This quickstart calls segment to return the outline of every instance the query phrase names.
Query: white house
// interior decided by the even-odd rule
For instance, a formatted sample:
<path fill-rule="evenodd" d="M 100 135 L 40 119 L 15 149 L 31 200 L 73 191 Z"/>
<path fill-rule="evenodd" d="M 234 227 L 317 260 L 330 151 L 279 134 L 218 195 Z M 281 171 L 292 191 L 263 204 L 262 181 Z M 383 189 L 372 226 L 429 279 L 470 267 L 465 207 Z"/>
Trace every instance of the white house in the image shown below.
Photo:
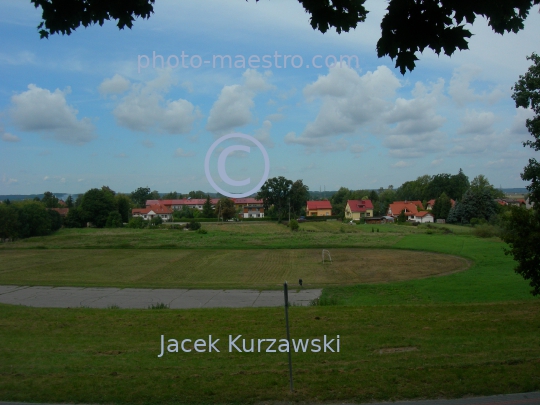
<path fill-rule="evenodd" d="M 417 213 L 410 217 L 410 220 L 420 223 L 433 223 L 434 221 L 434 216 L 428 211 L 421 211 Z"/>
<path fill-rule="evenodd" d="M 141 217 L 145 220 L 150 220 L 157 216 L 161 217 L 163 221 L 168 221 L 172 219 L 172 210 L 168 207 L 155 204 L 157 205 L 151 205 L 141 209 L 132 209 L 132 217 Z"/>

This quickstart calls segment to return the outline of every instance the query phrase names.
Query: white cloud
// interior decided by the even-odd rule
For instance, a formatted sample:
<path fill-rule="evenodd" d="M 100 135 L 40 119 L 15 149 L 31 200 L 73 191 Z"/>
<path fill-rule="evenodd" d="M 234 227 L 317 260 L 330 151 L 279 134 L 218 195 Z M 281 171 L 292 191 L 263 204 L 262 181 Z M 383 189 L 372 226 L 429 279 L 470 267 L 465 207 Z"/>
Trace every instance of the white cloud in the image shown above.
<path fill-rule="evenodd" d="M 411 162 L 399 161 L 392 165 L 393 168 L 404 168 L 412 166 L 412 164 Z"/>
<path fill-rule="evenodd" d="M 181 148 L 178 148 L 175 152 L 174 156 L 177 157 L 191 157 L 195 155 L 196 154 L 192 151 L 185 151 Z"/>
<path fill-rule="evenodd" d="M 43 179 L 43 181 L 45 181 L 49 180 L 49 176 L 45 176 Z"/>
<path fill-rule="evenodd" d="M 15 184 L 18 183 L 18 179 L 8 177 L 4 174 L 2 178 L 2 182 L 7 185 Z"/>
<path fill-rule="evenodd" d="M 267 81 L 268 75 L 263 75 L 255 70 L 247 69 L 243 75 L 244 84 L 236 84 L 223 87 L 217 100 L 211 108 L 206 127 L 207 130 L 217 135 L 227 132 L 239 127 L 249 124 L 252 120 L 252 110 L 255 105 L 254 99 L 257 94 L 274 88 Z"/>
<path fill-rule="evenodd" d="M 488 134 L 493 132 L 492 126 L 496 120 L 495 114 L 491 112 L 478 112 L 474 110 L 467 110 L 464 117 L 462 119 L 462 125 L 458 132 L 460 134 Z"/>
<path fill-rule="evenodd" d="M 47 137 L 51 137 L 61 142 L 69 144 L 83 144 L 88 142 L 95 138 L 94 132 L 94 128 L 89 118 L 77 119 L 78 110 L 67 104 L 66 97 L 71 91 L 69 87 L 64 91 L 57 89 L 52 93 L 46 89 L 40 88 L 33 84 L 30 84 L 25 92 L 12 96 L 11 101 L 13 105 L 10 112 L 14 123 L 18 126 L 20 130 L 28 132 L 38 132 L 43 134 Z"/>
<path fill-rule="evenodd" d="M 170 134 L 185 134 L 190 132 L 195 119 L 199 117 L 200 113 L 190 102 L 184 99 L 171 100 L 165 100 L 163 94 L 168 92 L 173 83 L 169 71 L 159 73 L 157 78 L 144 84 L 133 84 L 130 91 L 114 109 L 113 114 L 120 125 L 135 131 L 148 132 L 156 130 Z"/>
<path fill-rule="evenodd" d="M 130 87 L 130 81 L 126 79 L 122 76 L 116 73 L 111 79 L 105 79 L 100 85 L 98 89 L 100 93 L 104 95 L 109 94 L 120 94 L 126 92 Z"/>
<path fill-rule="evenodd" d="M 20 140 L 20 138 L 10 133 L 4 132 L 2 135 L 2 140 L 6 142 L 19 142 Z"/>
<path fill-rule="evenodd" d="M 308 123 L 302 134 L 298 137 L 292 132 L 286 135 L 285 142 L 289 144 L 300 144 L 312 149 L 316 147 L 327 150 L 340 150 L 341 148 L 331 147 L 329 138 L 340 135 L 351 135 L 357 133 L 361 127 L 377 122 L 380 118 L 382 113 L 391 107 L 389 99 L 394 96 L 395 92 L 400 86 L 400 82 L 386 66 L 380 66 L 373 72 L 368 72 L 361 76 L 353 69 L 345 65 L 331 68 L 326 76 L 321 76 L 313 83 L 306 86 L 303 93 L 308 101 L 321 99 L 322 103 L 317 116 L 313 122 Z"/>
<path fill-rule="evenodd" d="M 264 120 L 263 123 L 262 127 L 256 130 L 254 136 L 257 140 L 258 140 L 264 145 L 270 148 L 274 148 L 274 144 L 271 138 L 270 129 L 271 131 L 272 125 L 272 124 L 270 120 Z"/>
<path fill-rule="evenodd" d="M 498 101 L 507 95 L 504 91 L 499 88 L 495 88 L 488 92 L 476 93 L 474 89 L 470 87 L 471 83 L 482 74 L 482 69 L 476 66 L 465 65 L 455 69 L 449 85 L 448 92 L 452 98 L 453 101 L 460 106 L 477 101 L 486 102 L 492 104 Z"/>
<path fill-rule="evenodd" d="M 438 166 L 443 163 L 444 160 L 442 159 L 436 159 L 431 162 L 431 166 Z"/>
<path fill-rule="evenodd" d="M 440 129 L 447 119 L 437 113 L 437 107 L 443 99 L 444 81 L 440 78 L 437 83 L 432 84 L 430 89 L 421 83 L 416 83 L 412 93 L 413 98 L 409 99 L 398 98 L 392 109 L 384 113 L 383 117 L 387 125 L 382 132 L 386 135 L 383 144 L 390 149 L 390 156 L 398 158 L 413 158 L 422 157 L 427 153 L 444 150 L 445 137 Z"/>

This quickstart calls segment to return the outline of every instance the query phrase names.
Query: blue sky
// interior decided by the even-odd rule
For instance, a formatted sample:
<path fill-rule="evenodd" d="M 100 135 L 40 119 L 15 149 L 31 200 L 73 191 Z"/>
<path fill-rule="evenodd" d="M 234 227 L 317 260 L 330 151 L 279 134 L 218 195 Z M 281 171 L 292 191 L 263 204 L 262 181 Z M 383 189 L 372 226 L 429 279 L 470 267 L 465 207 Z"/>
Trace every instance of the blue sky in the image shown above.
<path fill-rule="evenodd" d="M 514 107 L 510 88 L 530 65 L 525 56 L 539 51 L 540 15 L 536 5 L 519 34 L 495 35 L 481 17 L 473 27 L 469 51 L 458 52 L 450 58 L 425 51 L 413 72 L 402 76 L 389 58 L 377 58 L 375 49 L 386 1 L 367 1 L 368 19 L 352 33 L 321 33 L 310 28 L 309 17 L 298 2 L 281 0 L 242 1 L 222 0 L 190 1 L 157 0 L 151 19 L 135 21 L 134 29 L 119 31 L 113 22 L 76 31 L 70 36 L 53 35 L 48 39 L 39 39 L 40 12 L 27 1 L 3 0 L 0 4 L 0 156 L 0 194 L 27 194 L 48 191 L 74 193 L 106 185 L 119 192 L 130 192 L 141 186 L 164 192 L 213 191 L 205 175 L 204 160 L 209 147 L 222 136 L 235 132 L 253 136 L 265 147 L 270 159 L 270 175 L 302 180 L 312 189 L 336 190 L 341 186 L 356 189 L 396 186 L 425 174 L 456 173 L 461 167 L 470 179 L 482 173 L 497 187 L 524 187 L 519 175 L 533 152 L 520 144 L 529 137 L 523 122 L 532 112 Z M 262 154 L 250 143 L 251 152 L 233 152 L 226 160 L 226 172 L 234 180 L 250 178 L 255 185 L 264 173 Z M 217 175 L 218 154 L 226 147 L 239 142 L 222 142 L 210 159 L 212 179 L 235 194 L 252 188 L 227 186 Z M 211 66 L 215 55 L 230 55 L 233 66 L 229 67 Z M 341 55 L 351 56 L 352 66 L 325 67 Z"/>

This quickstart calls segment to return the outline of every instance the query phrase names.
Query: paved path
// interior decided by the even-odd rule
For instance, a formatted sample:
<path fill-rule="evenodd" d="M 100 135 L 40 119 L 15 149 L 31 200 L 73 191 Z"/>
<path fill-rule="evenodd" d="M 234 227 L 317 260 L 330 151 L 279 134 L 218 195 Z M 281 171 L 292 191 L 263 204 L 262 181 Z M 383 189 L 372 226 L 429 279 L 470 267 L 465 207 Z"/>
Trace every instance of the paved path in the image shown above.
<path fill-rule="evenodd" d="M 368 405 L 540 405 L 540 392 L 525 393 L 503 395 L 447 400 L 404 401 L 394 402 L 362 403 Z M 4 402 L 0 401 L 0 405 L 62 405 L 60 404 L 48 404 L 13 402 Z M 316 404 L 302 403 L 305 405 L 319 405 L 323 404 L 330 405 L 361 405 L 359 404 L 336 402 L 325 402 Z M 294 405 L 297 403 L 283 402 L 261 402 L 257 405 Z"/>
<path fill-rule="evenodd" d="M 63 308 L 74 307 L 107 308 L 115 305 L 121 308 L 144 308 L 161 303 L 167 304 L 173 309 L 224 307 L 265 307 L 280 306 L 284 304 L 283 291 L 279 290 L 264 291 L 250 290 L 213 290 L 179 289 L 92 288 L 76 287 L 56 287 L 0 286 L 0 303 L 22 305 L 34 307 L 58 307 Z M 322 289 L 304 289 L 297 292 L 295 290 L 289 291 L 289 300 L 291 304 L 305 306 L 309 305 L 311 300 L 319 297 Z"/>

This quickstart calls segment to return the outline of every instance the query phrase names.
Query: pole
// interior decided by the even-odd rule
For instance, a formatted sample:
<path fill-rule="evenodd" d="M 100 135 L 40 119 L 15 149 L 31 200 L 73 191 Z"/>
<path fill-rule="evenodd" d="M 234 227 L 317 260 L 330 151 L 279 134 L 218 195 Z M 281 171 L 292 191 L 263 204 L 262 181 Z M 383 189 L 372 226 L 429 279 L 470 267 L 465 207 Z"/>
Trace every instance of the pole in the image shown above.
<path fill-rule="evenodd" d="M 289 199 L 289 223 L 291 219 L 290 218 L 290 211 L 291 207 L 290 202 L 290 196 Z"/>
<path fill-rule="evenodd" d="M 288 315 L 288 286 L 286 281 L 284 284 L 285 313 L 286 327 L 287 334 L 288 350 L 289 373 L 290 381 L 290 392 L 294 392 L 293 384 L 292 367 L 291 349 L 290 338 L 289 326 Z"/>

